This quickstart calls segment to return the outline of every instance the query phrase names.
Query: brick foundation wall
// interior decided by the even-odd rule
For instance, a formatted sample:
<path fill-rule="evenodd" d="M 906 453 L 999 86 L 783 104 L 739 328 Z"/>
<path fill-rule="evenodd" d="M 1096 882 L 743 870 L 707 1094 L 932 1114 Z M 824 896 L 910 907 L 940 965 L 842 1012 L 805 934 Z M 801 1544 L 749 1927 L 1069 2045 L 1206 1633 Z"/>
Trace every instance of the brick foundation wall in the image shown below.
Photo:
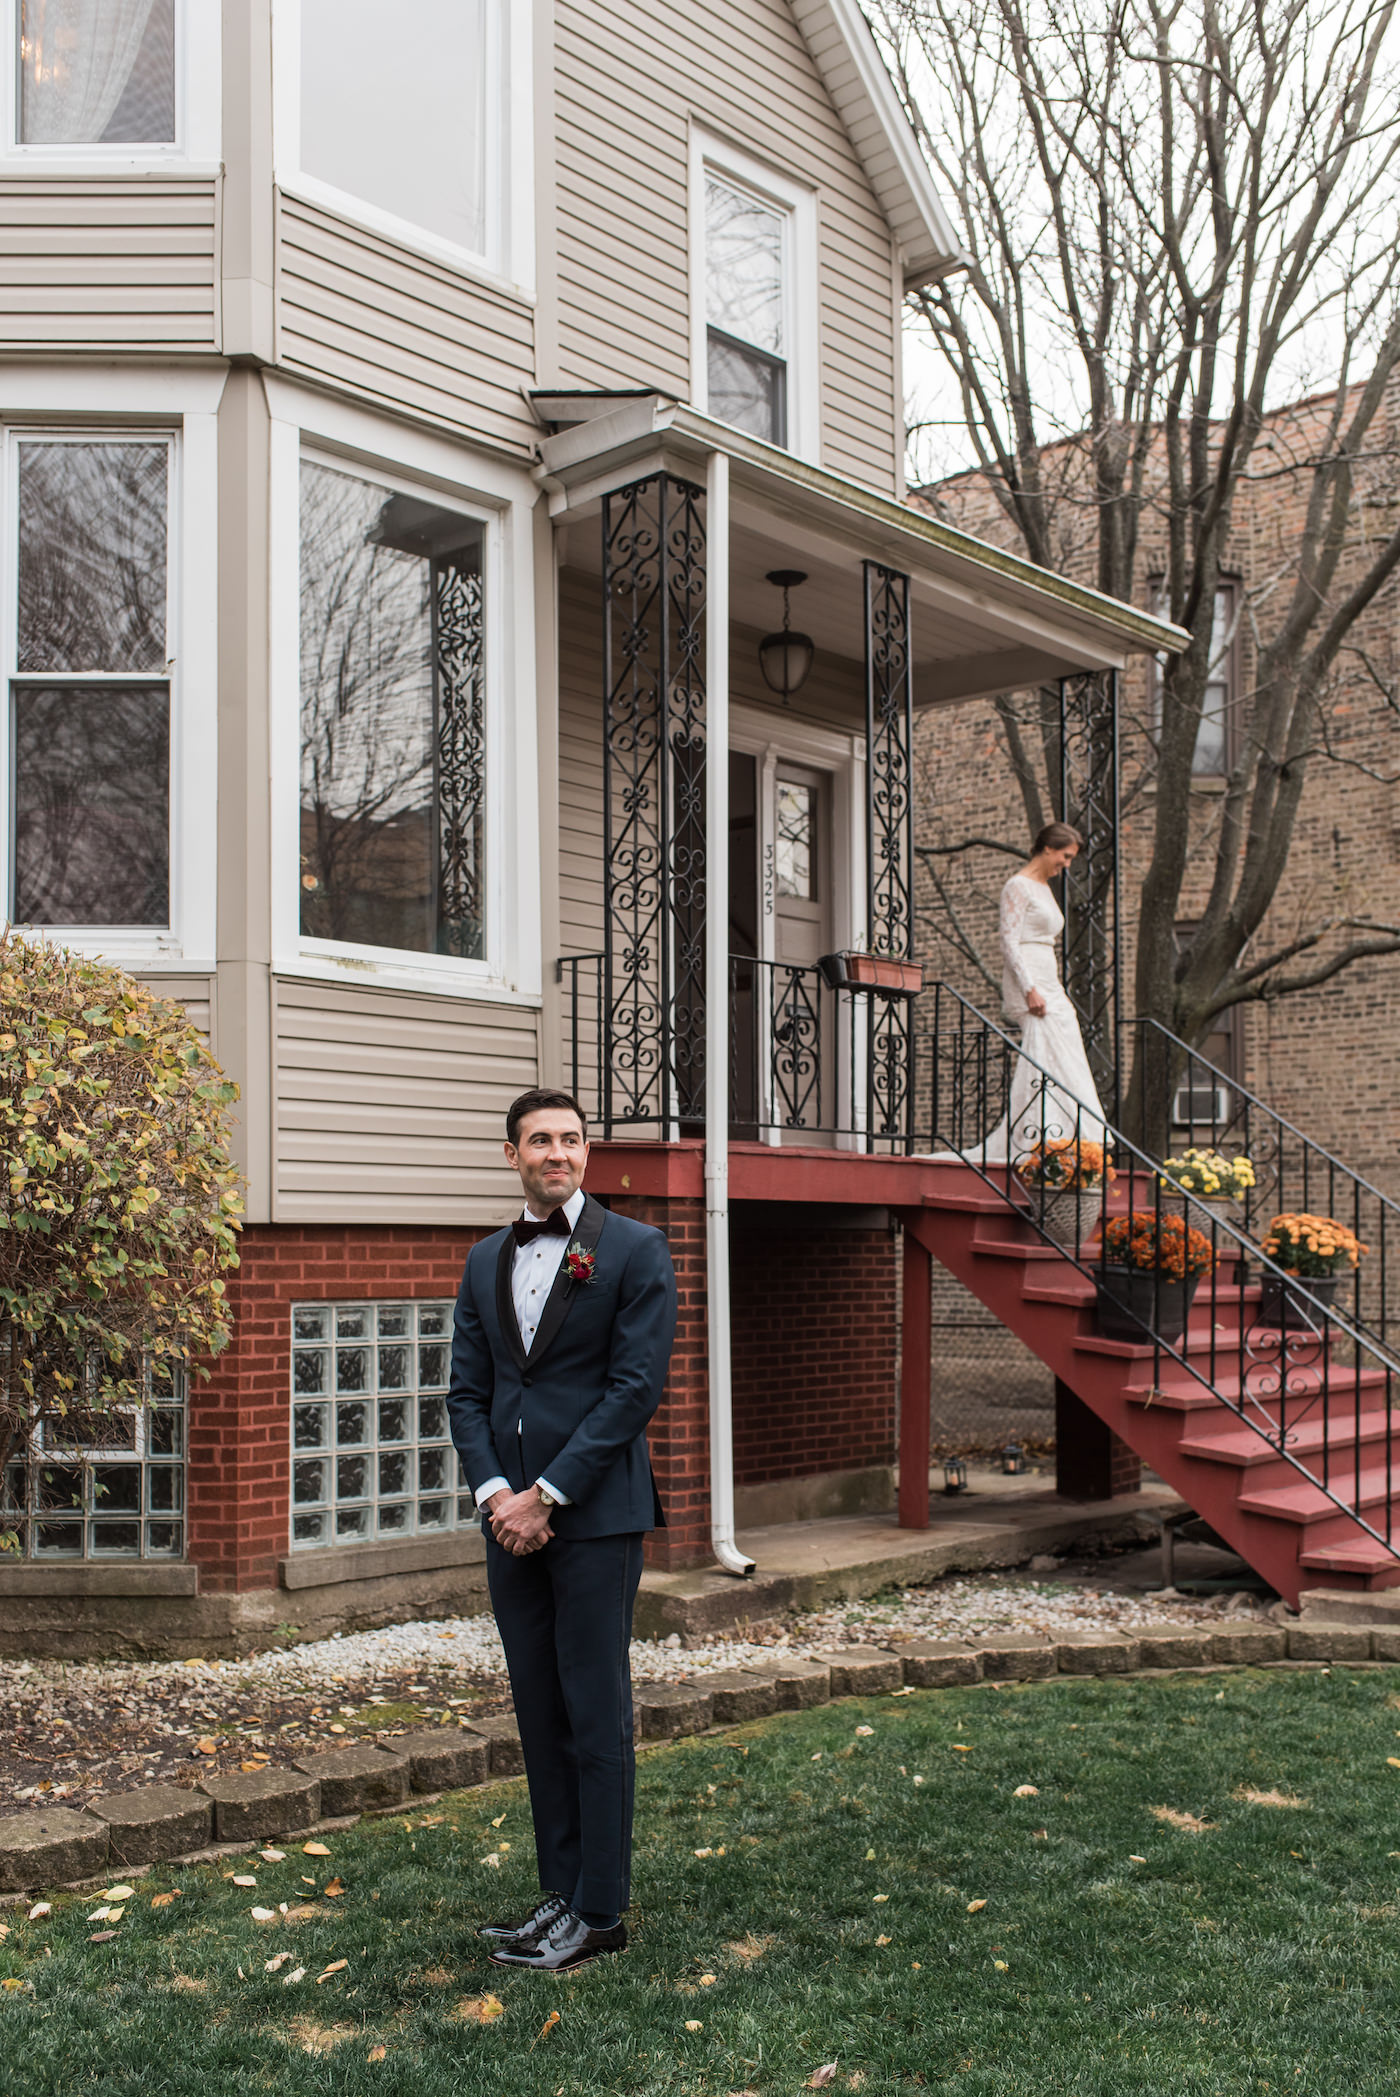
<path fill-rule="evenodd" d="M 210 1381 L 193 1385 L 190 1404 L 188 1490 L 188 1555 L 199 1567 L 202 1592 L 240 1592 L 276 1586 L 278 1561 L 289 1549 L 291 1304 L 298 1301 L 455 1298 L 467 1252 L 485 1230 L 258 1225 L 242 1232 L 240 1268 L 229 1282 L 235 1330 L 229 1347 L 213 1366 Z"/>
<path fill-rule="evenodd" d="M 708 1357 L 705 1217 L 703 1203 L 692 1198 L 618 1196 L 611 1201 L 614 1211 L 661 1230 L 668 1239 L 677 1278 L 678 1322 L 666 1391 L 648 1432 L 653 1466 L 668 1525 L 654 1532 L 647 1546 L 647 1563 L 668 1569 L 704 1562 L 709 1556 L 710 1526 Z"/>
<path fill-rule="evenodd" d="M 733 1388 L 736 1483 L 750 1484 L 893 1462 L 896 1456 L 898 1345 L 895 1239 L 891 1230 L 808 1225 L 773 1206 L 735 1207 L 731 1221 Z"/>

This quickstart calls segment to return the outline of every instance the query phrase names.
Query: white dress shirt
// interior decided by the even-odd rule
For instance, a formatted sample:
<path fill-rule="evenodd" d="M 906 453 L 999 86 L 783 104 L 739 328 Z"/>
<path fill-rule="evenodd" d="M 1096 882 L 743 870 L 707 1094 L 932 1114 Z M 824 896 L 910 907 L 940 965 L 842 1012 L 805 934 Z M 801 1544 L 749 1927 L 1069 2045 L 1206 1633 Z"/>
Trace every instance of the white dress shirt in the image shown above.
<path fill-rule="evenodd" d="M 579 1188 L 562 1207 L 570 1229 L 568 1235 L 552 1232 L 539 1234 L 527 1245 L 515 1247 L 512 1272 L 512 1298 L 518 1328 L 527 1357 L 531 1350 L 543 1310 L 557 1278 L 558 1271 L 585 1204 L 585 1193 Z M 509 1480 L 498 1475 L 482 1484 L 475 1496 L 479 1508 L 497 1492 L 509 1488 Z M 543 1476 L 537 1482 L 560 1504 L 572 1504 Z M 526 1220 L 539 1221 L 527 1205 L 521 1214 Z"/>

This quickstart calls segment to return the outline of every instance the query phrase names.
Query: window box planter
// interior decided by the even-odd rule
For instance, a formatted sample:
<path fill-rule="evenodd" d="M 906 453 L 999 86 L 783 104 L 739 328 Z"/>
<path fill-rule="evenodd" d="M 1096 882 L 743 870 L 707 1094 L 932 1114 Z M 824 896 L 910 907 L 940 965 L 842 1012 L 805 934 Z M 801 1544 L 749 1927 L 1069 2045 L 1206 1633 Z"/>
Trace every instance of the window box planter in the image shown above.
<path fill-rule="evenodd" d="M 1173 1280 L 1150 1269 L 1105 1264 L 1095 1274 L 1098 1331 L 1101 1337 L 1149 1345 L 1154 1330 L 1163 1341 L 1175 1344 L 1182 1337 L 1200 1276 L 1192 1274 L 1183 1281 Z"/>
<path fill-rule="evenodd" d="M 887 996 L 916 997 L 923 989 L 923 967 L 921 963 L 851 950 L 844 950 L 819 957 L 818 965 L 827 983 L 834 989 L 879 993 Z"/>

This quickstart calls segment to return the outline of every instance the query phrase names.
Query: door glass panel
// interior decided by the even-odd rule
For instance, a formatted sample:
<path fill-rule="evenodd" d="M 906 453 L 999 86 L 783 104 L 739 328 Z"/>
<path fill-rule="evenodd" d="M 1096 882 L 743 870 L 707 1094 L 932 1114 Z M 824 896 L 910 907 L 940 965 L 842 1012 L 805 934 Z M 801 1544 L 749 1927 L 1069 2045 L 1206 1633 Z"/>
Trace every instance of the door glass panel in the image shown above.
<path fill-rule="evenodd" d="M 777 889 L 780 896 L 812 901 L 816 896 L 816 789 L 808 783 L 779 779 L 776 788 L 776 861 Z"/>

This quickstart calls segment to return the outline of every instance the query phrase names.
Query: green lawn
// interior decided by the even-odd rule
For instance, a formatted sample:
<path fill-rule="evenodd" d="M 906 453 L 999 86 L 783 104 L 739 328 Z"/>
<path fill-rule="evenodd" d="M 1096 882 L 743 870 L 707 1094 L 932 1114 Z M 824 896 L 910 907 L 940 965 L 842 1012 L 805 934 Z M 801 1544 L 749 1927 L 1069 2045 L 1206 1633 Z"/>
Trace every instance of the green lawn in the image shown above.
<path fill-rule="evenodd" d="M 634 1946 L 627 1956 L 558 1980 L 490 1968 L 470 1932 L 473 1920 L 532 1904 L 532 1853 L 523 1786 L 501 1785 L 452 1800 L 327 1838 L 332 1856 L 179 1870 L 142 1879 L 111 1942 L 91 1944 L 93 1898 L 63 1896 L 40 1922 L 6 1909 L 0 1973 L 25 1985 L 0 1990 L 0 2086 L 8 2097 L 324 2092 L 551 2097 L 564 2093 L 791 2093 L 835 2059 L 834 2090 L 950 2089 L 968 2097 L 1169 2097 L 1285 2090 L 1303 2097 L 1393 2097 L 1400 2088 L 1400 1767 L 1400 1671 L 1251 1673 L 940 1692 L 849 1702 L 645 1754 L 640 1767 Z M 249 1907 L 316 1899 L 319 1912 L 297 1924 L 257 1925 Z M 478 2025 L 459 2006 L 492 1991 L 504 2013 Z M 1199 1833 L 1155 1818 L 1154 1806 L 1212 1823 Z M 1244 1786 L 1303 1803 L 1250 1803 Z M 232 1886 L 230 1870 L 256 1871 L 256 1891 Z M 330 1874 L 345 1882 L 338 1899 L 316 1898 Z M 151 1895 L 178 1885 L 181 1897 L 154 1910 Z"/>

